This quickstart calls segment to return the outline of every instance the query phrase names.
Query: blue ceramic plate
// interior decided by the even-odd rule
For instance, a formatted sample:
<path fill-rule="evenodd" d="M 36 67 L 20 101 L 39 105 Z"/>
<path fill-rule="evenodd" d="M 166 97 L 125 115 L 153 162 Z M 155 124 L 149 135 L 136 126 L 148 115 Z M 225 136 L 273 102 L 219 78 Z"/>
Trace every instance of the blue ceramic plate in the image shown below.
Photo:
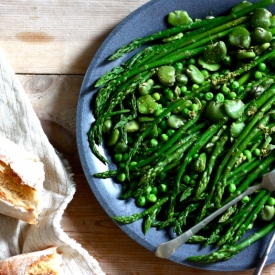
<path fill-rule="evenodd" d="M 97 172 L 102 172 L 109 169 L 96 158 L 95 158 L 91 152 L 88 141 L 87 134 L 94 119 L 92 111 L 92 100 L 97 91 L 93 86 L 96 80 L 107 71 L 120 64 L 131 56 L 134 52 L 116 61 L 110 62 L 106 60 L 115 50 L 135 39 L 166 28 L 165 19 L 166 15 L 171 11 L 179 9 L 186 10 L 192 18 L 203 18 L 208 15 L 219 15 L 227 11 L 234 5 L 241 1 L 237 0 L 221 1 L 215 0 L 152 0 L 132 13 L 119 24 L 110 34 L 106 39 L 94 57 L 86 73 L 80 93 L 77 114 L 77 139 L 79 154 L 86 177 L 91 188 L 98 200 L 109 216 L 126 215 L 130 215 L 141 210 L 135 206 L 134 201 L 123 201 L 117 199 L 120 193 L 121 189 L 119 184 L 115 183 L 110 179 L 103 180 L 94 178 L 92 175 Z M 208 253 L 212 250 L 208 248 L 204 249 L 197 245 L 186 244 L 170 257 L 170 260 L 180 264 L 195 267 L 200 269 L 222 271 L 238 271 L 248 269 L 255 267 L 258 258 L 269 240 L 269 235 L 267 237 L 257 242 L 230 260 L 213 264 L 200 264 L 189 262 L 185 260 L 189 256 Z M 123 231 L 141 245 L 154 252 L 158 245 L 170 239 L 169 233 L 164 230 L 158 231 L 151 229 L 145 236 L 142 231 L 142 222 L 138 221 L 128 225 L 117 224 Z M 270 255 L 267 264 L 275 263 L 275 253 Z M 101 152 L 108 157 L 107 152 L 101 147 Z M 109 168 L 114 169 L 114 165 L 110 163 Z M 253 0 L 249 2 L 257 2 Z"/>

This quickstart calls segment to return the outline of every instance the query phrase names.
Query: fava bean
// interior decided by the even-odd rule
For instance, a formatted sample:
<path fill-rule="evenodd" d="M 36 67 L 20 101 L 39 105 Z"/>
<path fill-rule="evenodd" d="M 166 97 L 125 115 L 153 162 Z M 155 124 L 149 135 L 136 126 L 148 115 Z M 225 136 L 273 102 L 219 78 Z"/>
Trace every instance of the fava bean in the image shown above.
<path fill-rule="evenodd" d="M 262 209 L 259 214 L 260 219 L 263 221 L 269 221 L 273 219 L 275 214 L 275 210 L 274 206 L 265 205 Z"/>
<path fill-rule="evenodd" d="M 118 140 L 120 136 L 120 131 L 117 129 L 113 129 L 111 132 L 107 142 L 108 146 L 112 146 L 115 145 Z"/>
<path fill-rule="evenodd" d="M 159 68 L 157 73 L 159 80 L 163 85 L 168 86 L 173 86 L 176 80 L 175 77 L 175 70 L 173 66 L 163 66 Z"/>
<path fill-rule="evenodd" d="M 172 115 L 168 117 L 167 121 L 167 125 L 172 128 L 175 129 L 177 129 L 181 127 L 186 121 L 186 119 L 181 116 L 177 115 Z"/>
<path fill-rule="evenodd" d="M 193 82 L 197 84 L 201 84 L 203 83 L 205 79 L 203 74 L 201 72 L 196 66 L 191 64 L 191 65 L 188 66 L 187 71 L 188 76 L 192 79 Z"/>

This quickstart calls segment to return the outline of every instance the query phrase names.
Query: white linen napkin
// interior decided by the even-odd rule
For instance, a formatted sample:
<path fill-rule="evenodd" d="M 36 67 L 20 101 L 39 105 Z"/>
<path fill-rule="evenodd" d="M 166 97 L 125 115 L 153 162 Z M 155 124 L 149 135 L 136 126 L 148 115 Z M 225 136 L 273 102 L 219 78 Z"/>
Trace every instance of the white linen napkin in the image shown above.
<path fill-rule="evenodd" d="M 79 244 L 69 237 L 61 228 L 60 223 L 64 210 L 73 197 L 76 187 L 73 181 L 67 162 L 62 160 L 49 141 L 42 128 L 40 123 L 22 86 L 8 62 L 2 51 L 0 49 L 0 134 L 2 135 L 37 155 L 44 164 L 45 170 L 45 179 L 43 191 L 43 210 L 41 214 L 37 225 L 29 225 L 16 219 L 0 214 L 0 259 L 4 259 L 16 255 L 28 252 L 32 252 L 44 249 L 50 246 L 56 246 L 63 256 L 63 264 L 66 275 L 91 274 L 100 275 L 104 274 L 95 258 L 89 255 L 87 251 Z"/>

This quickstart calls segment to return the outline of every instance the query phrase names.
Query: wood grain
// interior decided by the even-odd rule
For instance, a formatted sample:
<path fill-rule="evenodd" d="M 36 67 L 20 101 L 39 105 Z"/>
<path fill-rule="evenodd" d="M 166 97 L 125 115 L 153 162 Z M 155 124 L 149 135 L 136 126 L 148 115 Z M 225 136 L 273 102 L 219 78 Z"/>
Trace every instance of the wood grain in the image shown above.
<path fill-rule="evenodd" d="M 15 0 L 6 1 L 0 0 L 0 46 L 5 52 L 10 62 L 16 73 L 55 74 L 84 74 L 93 56 L 103 41 L 113 28 L 123 19 L 129 14 L 143 4 L 148 0 L 118 0 L 114 1 L 106 0 L 101 0 L 97 1 L 93 0 L 50 0 L 46 1 L 36 0 L 23 1 Z"/>
<path fill-rule="evenodd" d="M 107 275 L 150 275 L 154 274 L 163 275 L 175 275 L 179 274 L 192 275 L 203 274 L 207 275 L 214 274 L 221 274 L 213 271 L 205 271 L 180 265 L 167 260 L 156 258 L 153 253 L 142 247 L 129 237 L 114 224 L 98 202 L 90 189 L 82 170 L 78 156 L 76 147 L 75 130 L 75 119 L 78 96 L 83 76 L 31 75 L 18 75 L 18 76 L 28 95 L 47 135 L 52 143 L 69 161 L 75 175 L 74 179 L 77 185 L 77 191 L 72 201 L 69 205 L 64 214 L 62 222 L 62 227 L 70 236 L 76 240 L 96 258 Z M 271 275 L 275 274 L 275 266 L 273 265 L 264 268 L 262 275 Z M 234 274 L 245 275 L 252 274 L 252 269 L 240 272 L 223 272 L 224 275 Z"/>

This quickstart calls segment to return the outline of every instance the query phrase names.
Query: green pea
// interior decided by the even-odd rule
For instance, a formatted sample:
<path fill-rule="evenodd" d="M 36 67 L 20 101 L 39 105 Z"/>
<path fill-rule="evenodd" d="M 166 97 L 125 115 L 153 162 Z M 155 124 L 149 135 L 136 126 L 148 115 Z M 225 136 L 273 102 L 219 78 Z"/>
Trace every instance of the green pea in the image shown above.
<path fill-rule="evenodd" d="M 161 141 L 166 142 L 170 139 L 169 138 L 167 134 L 161 134 L 160 137 Z"/>
<path fill-rule="evenodd" d="M 194 91 L 195 91 L 201 87 L 197 84 L 193 84 L 191 90 Z"/>
<path fill-rule="evenodd" d="M 247 159 L 247 160 L 251 160 L 252 159 L 252 155 L 251 151 L 246 149 L 247 150 L 244 150 L 243 154 L 244 154 Z"/>
<path fill-rule="evenodd" d="M 274 197 L 270 197 L 267 201 L 267 205 L 271 206 L 275 206 L 275 198 Z"/>
<path fill-rule="evenodd" d="M 107 142 L 108 146 L 112 146 L 115 145 L 118 140 L 120 136 L 120 131 L 117 129 L 113 129 L 111 132 Z"/>
<path fill-rule="evenodd" d="M 232 100 L 236 98 L 237 96 L 236 92 L 230 92 L 228 95 L 228 99 Z"/>
<path fill-rule="evenodd" d="M 117 161 L 117 163 L 121 161 L 122 161 L 122 154 L 121 153 L 118 153 L 114 154 L 113 158 L 116 163 Z"/>
<path fill-rule="evenodd" d="M 158 188 L 159 190 L 159 192 L 166 193 L 168 189 L 167 185 L 165 184 L 160 184 Z"/>
<path fill-rule="evenodd" d="M 137 206 L 141 207 L 145 206 L 146 202 L 146 197 L 144 196 L 139 196 L 136 201 Z"/>
<path fill-rule="evenodd" d="M 243 202 L 241 203 L 248 203 L 250 201 L 250 197 L 249 196 L 245 196 L 241 201 Z"/>
<path fill-rule="evenodd" d="M 114 145 L 113 151 L 114 149 L 114 152 L 119 153 L 124 153 L 128 150 L 128 146 L 127 145 L 124 141 L 120 140 Z"/>
<path fill-rule="evenodd" d="M 265 63 L 262 62 L 258 64 L 258 69 L 260 72 L 264 72 L 265 71 L 267 67 Z"/>
<path fill-rule="evenodd" d="M 156 92 L 152 94 L 152 97 L 157 101 L 159 101 L 161 97 L 159 93 Z"/>
<path fill-rule="evenodd" d="M 224 95 L 221 93 L 219 93 L 215 95 L 215 100 L 218 102 L 223 103 L 225 99 Z"/>
<path fill-rule="evenodd" d="M 226 85 L 223 85 L 221 89 L 221 91 L 223 94 L 227 94 L 231 91 L 230 90 Z"/>
<path fill-rule="evenodd" d="M 124 182 L 126 180 L 126 176 L 125 173 L 119 173 L 117 176 L 117 180 L 120 182 Z"/>
<path fill-rule="evenodd" d="M 158 194 L 158 188 L 155 186 L 153 186 L 151 192 L 152 195 L 153 193 L 156 197 Z"/>
<path fill-rule="evenodd" d="M 231 56 L 228 55 L 224 57 L 226 58 L 223 59 L 223 64 L 227 66 L 230 66 L 232 62 L 232 60 Z"/>
<path fill-rule="evenodd" d="M 129 158 L 129 154 L 128 153 L 124 153 L 123 156 L 123 161 L 127 161 Z"/>
<path fill-rule="evenodd" d="M 174 136 L 175 130 L 173 129 L 168 129 L 166 133 L 168 136 L 169 137 L 171 137 L 173 134 Z"/>
<path fill-rule="evenodd" d="M 207 69 L 202 69 L 201 72 L 205 77 L 208 77 L 209 75 L 209 73 Z"/>
<path fill-rule="evenodd" d="M 189 113 L 190 111 L 186 106 L 182 111 L 182 115 L 185 117 L 189 117 Z"/>
<path fill-rule="evenodd" d="M 194 83 L 198 84 L 202 84 L 204 82 L 205 78 L 203 74 L 201 72 L 196 66 L 191 64 L 191 65 L 188 66 L 186 71 L 188 75 L 192 80 Z"/>
<path fill-rule="evenodd" d="M 137 163 L 136 161 L 131 161 L 129 164 L 130 167 L 133 167 L 138 164 Z"/>
<path fill-rule="evenodd" d="M 214 95 L 212 94 L 214 93 L 209 92 L 205 93 L 204 97 L 205 99 L 205 100 L 209 101 L 213 99 Z"/>
<path fill-rule="evenodd" d="M 165 89 L 164 94 L 165 94 L 165 98 L 168 100 L 173 100 L 174 98 L 174 94 L 172 90 L 170 89 Z"/>
<path fill-rule="evenodd" d="M 195 65 L 196 63 L 196 59 L 194 58 L 189 58 L 187 64 L 190 65 Z"/>
<path fill-rule="evenodd" d="M 253 154 L 256 156 L 260 156 L 261 154 L 261 150 L 259 148 L 255 148 L 257 149 L 254 149 Z"/>
<path fill-rule="evenodd" d="M 199 104 L 195 103 L 194 103 L 190 106 L 190 110 L 196 112 L 197 112 L 201 109 L 200 108 Z"/>
<path fill-rule="evenodd" d="M 167 124 L 165 120 L 163 120 L 159 123 L 159 126 L 162 130 L 166 130 L 168 128 Z"/>
<path fill-rule="evenodd" d="M 119 168 L 125 168 L 126 164 L 123 162 L 119 162 L 118 164 Z"/>
<path fill-rule="evenodd" d="M 157 196 L 154 194 L 149 194 L 146 196 L 146 200 L 151 203 L 155 203 L 157 200 Z"/>
<path fill-rule="evenodd" d="M 254 74 L 255 79 L 259 80 L 259 78 L 260 80 L 263 76 L 262 72 L 258 71 L 255 71 Z"/>
<path fill-rule="evenodd" d="M 187 87 L 185 86 L 181 86 L 181 88 L 180 89 L 182 93 L 186 93 L 187 91 Z"/>
<path fill-rule="evenodd" d="M 174 66 L 176 73 L 182 73 L 184 67 L 182 62 L 176 62 L 174 65 Z"/>
<path fill-rule="evenodd" d="M 183 182 L 187 184 L 190 183 L 191 179 L 192 178 L 188 175 L 184 175 L 183 178 Z"/>
<path fill-rule="evenodd" d="M 147 195 L 151 193 L 152 189 L 152 187 L 150 186 L 148 186 L 145 191 L 145 195 L 146 193 Z"/>
<path fill-rule="evenodd" d="M 237 81 L 233 81 L 231 84 L 231 89 L 234 91 L 238 89 L 239 87 L 239 83 Z"/>
<path fill-rule="evenodd" d="M 231 194 L 232 193 L 236 191 L 236 185 L 232 183 L 228 185 L 228 190 Z"/>
<path fill-rule="evenodd" d="M 151 139 L 150 142 L 150 146 L 152 147 L 156 147 L 158 144 L 158 140 L 156 139 Z"/>

